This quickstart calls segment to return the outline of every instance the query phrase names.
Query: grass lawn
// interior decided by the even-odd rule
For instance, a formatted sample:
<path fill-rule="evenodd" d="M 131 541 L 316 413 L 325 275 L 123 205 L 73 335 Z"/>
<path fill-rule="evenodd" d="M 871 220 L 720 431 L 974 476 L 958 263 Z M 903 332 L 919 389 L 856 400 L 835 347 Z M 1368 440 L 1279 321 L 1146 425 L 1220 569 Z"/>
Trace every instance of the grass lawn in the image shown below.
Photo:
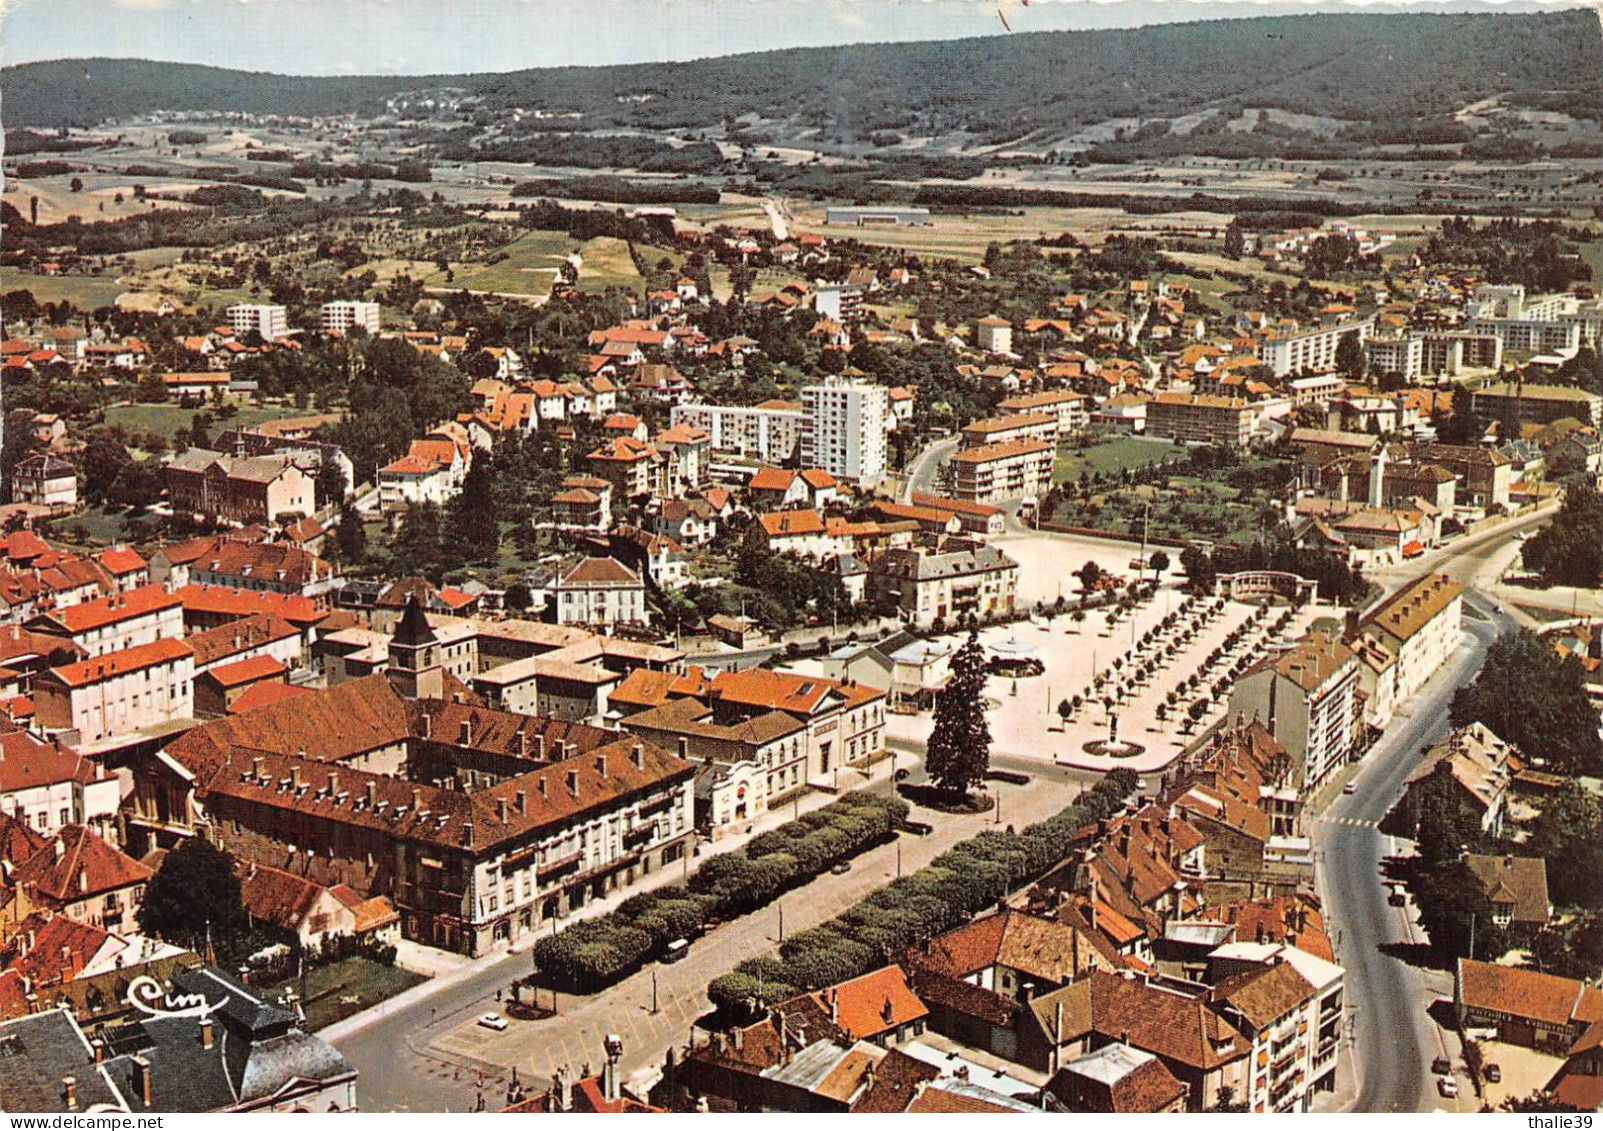
<path fill-rule="evenodd" d="M 305 976 L 304 1006 L 309 1030 L 316 1031 L 392 997 L 427 979 L 395 966 L 385 966 L 363 957 L 354 957 L 309 970 Z M 298 994 L 302 993 L 301 978 L 291 978 L 267 987 L 265 994 L 271 999 L 277 1000 L 286 988 L 293 986 Z"/>
<path fill-rule="evenodd" d="M 610 286 L 641 288 L 643 281 L 633 262 L 627 242 L 614 238 L 603 237 L 587 241 L 582 247 L 583 265 L 580 272 L 579 287 L 582 291 L 599 292 Z"/>
<path fill-rule="evenodd" d="M 47 276 L 7 268 L 0 272 L 0 293 L 23 289 L 31 292 L 36 302 L 41 304 L 66 301 L 81 310 L 88 311 L 113 304 L 126 288 L 112 276 Z"/>
<path fill-rule="evenodd" d="M 1054 467 L 1054 483 L 1078 477 L 1084 471 L 1096 473 L 1116 472 L 1146 466 L 1184 455 L 1186 449 L 1182 446 L 1159 440 L 1150 440 L 1125 436 L 1102 441 L 1082 449 L 1071 447 L 1060 448 Z"/>
<path fill-rule="evenodd" d="M 509 294 L 547 294 L 559 266 L 578 244 L 563 232 L 529 231 L 498 250 L 507 257 L 493 264 L 463 264 L 457 266 L 454 279 L 448 283 L 443 272 L 431 270 L 422 278 L 425 285 Z"/>

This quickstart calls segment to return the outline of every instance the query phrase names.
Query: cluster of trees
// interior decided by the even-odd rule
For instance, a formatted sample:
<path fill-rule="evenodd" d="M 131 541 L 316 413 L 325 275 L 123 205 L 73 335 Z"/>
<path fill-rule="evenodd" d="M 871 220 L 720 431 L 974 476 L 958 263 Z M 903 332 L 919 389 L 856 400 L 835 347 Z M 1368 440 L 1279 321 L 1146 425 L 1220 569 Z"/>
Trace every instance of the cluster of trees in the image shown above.
<path fill-rule="evenodd" d="M 638 181 L 617 177 L 587 176 L 568 179 L 542 179 L 519 182 L 509 191 L 512 198 L 551 197 L 604 202 L 615 204 L 717 204 L 722 196 L 717 188 L 688 181 Z"/>
<path fill-rule="evenodd" d="M 1566 291 L 1575 283 L 1592 279 L 1591 268 L 1576 253 L 1574 240 L 1594 238 L 1590 231 L 1573 231 L 1560 224 L 1545 220 L 1493 219 L 1479 226 L 1472 217 L 1454 216 L 1444 219 L 1440 229 L 1416 252 L 1424 264 L 1473 268 L 1479 276 L 1494 284 L 1521 284 L 1536 292 Z"/>
<path fill-rule="evenodd" d="M 518 137 L 505 136 L 479 144 L 459 137 L 437 148 L 441 159 L 455 161 L 500 161 L 549 166 L 598 169 L 631 168 L 654 173 L 716 173 L 725 166 L 719 147 L 708 141 L 676 147 L 656 137 L 638 135 L 565 133 L 539 133 Z"/>
<path fill-rule="evenodd" d="M 877 891 L 841 915 L 817 927 L 798 933 L 780 946 L 779 955 L 751 959 L 709 984 L 708 995 L 713 1004 L 733 1015 L 749 1013 L 774 1002 L 865 973 L 894 960 L 909 947 L 970 919 L 1020 884 L 1039 878 L 1061 859 L 1072 836 L 1084 826 L 1117 812 L 1138 783 L 1133 770 L 1115 769 L 1064 811 L 1022 831 L 987 831 L 957 845 L 920 870 Z"/>
<path fill-rule="evenodd" d="M 1317 582 L 1322 596 L 1345 605 L 1359 604 L 1369 588 L 1359 569 L 1319 550 L 1299 548 L 1286 542 L 1255 541 L 1243 546 L 1218 546 L 1211 553 L 1191 545 L 1181 551 L 1180 563 L 1187 575 L 1187 585 L 1194 592 L 1211 593 L 1218 574 L 1257 570 L 1271 570 L 1296 574 Z"/>
<path fill-rule="evenodd" d="M 1523 547 L 1523 560 L 1526 567 L 1539 575 L 1544 583 L 1590 588 L 1597 586 L 1603 574 L 1603 499 L 1592 485 L 1583 481 L 1572 484 L 1567 490 L 1563 507 L 1553 522 L 1532 536 Z"/>
<path fill-rule="evenodd" d="M 1543 757 L 1554 772 L 1573 775 L 1603 773 L 1603 739 L 1599 735 L 1598 713 L 1591 704 L 1584 685 L 1584 672 L 1578 656 L 1561 657 L 1550 642 L 1526 630 L 1500 636 L 1489 648 L 1484 664 L 1475 681 L 1454 693 L 1449 715 L 1454 728 L 1480 722 L 1527 755 Z"/>
<path fill-rule="evenodd" d="M 665 949 L 669 942 L 698 935 L 708 921 L 746 913 L 792 887 L 809 881 L 835 864 L 891 836 L 907 815 L 908 805 L 898 799 L 853 792 L 823 808 L 752 840 L 742 852 L 717 855 L 704 862 L 685 886 L 674 885 L 630 897 L 609 915 L 575 924 L 553 936 L 540 939 L 532 949 L 536 968 L 547 982 L 560 988 L 590 992 L 613 983 Z"/>

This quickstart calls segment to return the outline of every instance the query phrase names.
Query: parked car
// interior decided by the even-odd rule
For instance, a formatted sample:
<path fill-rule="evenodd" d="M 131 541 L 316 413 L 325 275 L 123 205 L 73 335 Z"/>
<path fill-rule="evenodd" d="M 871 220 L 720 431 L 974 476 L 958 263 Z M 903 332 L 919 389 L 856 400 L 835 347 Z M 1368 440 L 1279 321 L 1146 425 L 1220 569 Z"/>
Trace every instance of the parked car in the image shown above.
<path fill-rule="evenodd" d="M 1484 1065 L 1483 1072 L 1483 1076 L 1486 1081 L 1493 1083 L 1501 1083 L 1501 1070 L 1498 1064 L 1492 1063 Z"/>
<path fill-rule="evenodd" d="M 1388 904 L 1393 907 L 1402 907 L 1406 906 L 1406 896 L 1404 892 L 1400 890 L 1393 890 L 1388 897 Z"/>
<path fill-rule="evenodd" d="M 1456 1098 L 1458 1094 L 1456 1082 L 1450 1077 L 1440 1077 L 1437 1081 L 1438 1090 L 1440 1095 L 1445 1098 Z"/>
<path fill-rule="evenodd" d="M 921 836 L 926 836 L 931 834 L 934 830 L 933 825 L 926 822 L 916 821 L 904 821 L 902 828 L 906 831 Z"/>
<path fill-rule="evenodd" d="M 1357 787 L 1355 782 L 1350 781 L 1345 783 L 1342 791 L 1344 795 L 1354 795 L 1357 791 Z"/>
<path fill-rule="evenodd" d="M 830 870 L 833 875 L 844 875 L 848 873 L 852 870 L 852 863 L 848 860 L 841 860 L 832 866 Z"/>
<path fill-rule="evenodd" d="M 1442 1077 L 1447 1077 L 1451 1075 L 1451 1063 L 1448 1057 L 1443 1056 L 1439 1056 L 1433 1059 L 1431 1066 L 1431 1070 L 1434 1075 Z"/>
<path fill-rule="evenodd" d="M 690 944 L 688 940 L 681 938 L 668 943 L 661 961 L 665 963 L 675 963 L 686 957 L 689 952 Z"/>
<path fill-rule="evenodd" d="M 482 1027 L 499 1032 L 504 1031 L 510 1026 L 506 1018 L 496 1013 L 487 1013 L 478 1018 L 477 1024 Z"/>

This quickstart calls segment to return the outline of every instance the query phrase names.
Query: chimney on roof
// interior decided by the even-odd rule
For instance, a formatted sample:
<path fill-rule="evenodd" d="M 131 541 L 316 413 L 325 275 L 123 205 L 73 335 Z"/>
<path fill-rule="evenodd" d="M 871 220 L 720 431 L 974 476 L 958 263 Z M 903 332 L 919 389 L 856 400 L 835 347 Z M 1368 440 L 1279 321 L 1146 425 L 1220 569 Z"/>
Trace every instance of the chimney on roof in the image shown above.
<path fill-rule="evenodd" d="M 105 1048 L 104 1043 L 101 1039 L 97 1038 L 91 1041 L 91 1048 L 93 1053 L 94 1063 L 101 1064 L 104 1062 L 104 1054 Z"/>
<path fill-rule="evenodd" d="M 471 716 L 462 720 L 460 727 L 460 744 L 464 746 L 471 746 L 472 742 L 473 728 Z"/>
<path fill-rule="evenodd" d="M 414 812 L 420 810 L 421 806 L 421 789 L 414 787 L 411 792 L 411 806 Z"/>
<path fill-rule="evenodd" d="M 526 815 L 526 792 L 523 790 L 517 790 L 514 795 L 514 808 L 518 815 L 522 816 Z"/>
<path fill-rule="evenodd" d="M 507 820 L 508 810 L 507 800 L 503 797 L 498 797 L 496 800 L 496 809 L 498 821 L 504 824 Z"/>
<path fill-rule="evenodd" d="M 535 757 L 540 760 L 545 760 L 545 743 L 543 732 L 535 735 Z"/>
<path fill-rule="evenodd" d="M 537 779 L 537 787 L 542 797 L 548 796 L 548 782 L 543 776 Z"/>
<path fill-rule="evenodd" d="M 474 824 L 470 821 L 463 821 L 462 830 L 461 842 L 464 847 L 472 847 L 474 836 Z"/>
<path fill-rule="evenodd" d="M 64 857 L 65 851 L 65 846 L 62 837 L 59 835 L 53 839 L 53 846 L 55 859 L 59 861 Z"/>
<path fill-rule="evenodd" d="M 680 736 L 677 741 L 678 751 L 678 756 L 683 760 L 690 760 L 688 737 Z"/>
<path fill-rule="evenodd" d="M 133 1086 L 141 1101 L 144 1105 L 149 1106 L 151 1102 L 151 1077 L 149 1060 L 142 1056 L 137 1055 L 131 1058 L 131 1064 L 133 1071 Z"/>
<path fill-rule="evenodd" d="M 606 779 L 607 775 L 607 760 L 605 754 L 598 754 L 595 758 L 594 763 L 598 774 L 602 779 Z"/>
<path fill-rule="evenodd" d="M 338 771 L 330 771 L 328 775 L 328 792 L 331 797 L 338 794 L 340 787 L 340 779 Z"/>
<path fill-rule="evenodd" d="M 518 747 L 518 753 L 520 757 L 528 757 L 528 744 L 526 731 L 521 728 L 517 731 Z"/>
<path fill-rule="evenodd" d="M 252 774 L 259 782 L 263 775 L 263 758 L 259 757 L 254 757 L 252 761 Z"/>
<path fill-rule="evenodd" d="M 200 1020 L 200 1028 L 201 1046 L 203 1050 L 210 1050 L 214 1043 L 214 1033 L 213 1022 L 210 1016 L 203 1016 Z"/>
<path fill-rule="evenodd" d="M 828 1004 L 831 1022 L 838 1023 L 838 990 L 833 988 L 825 992 Z"/>
<path fill-rule="evenodd" d="M 431 738 L 432 724 L 432 715 L 425 710 L 422 715 L 422 736 L 425 740 Z"/>
<path fill-rule="evenodd" d="M 78 1110 L 77 1083 L 75 1076 L 67 1075 L 62 1078 L 63 1101 L 66 1111 L 74 1111 Z"/>
<path fill-rule="evenodd" d="M 365 790 L 366 804 L 369 809 L 373 808 L 376 803 L 376 783 L 369 781 L 366 785 Z"/>
<path fill-rule="evenodd" d="M 569 770 L 566 775 L 567 781 L 567 787 L 571 795 L 576 798 L 579 796 L 579 773 L 575 770 Z"/>
<path fill-rule="evenodd" d="M 302 787 L 301 773 L 299 765 L 292 767 L 292 773 L 291 778 L 293 789 L 298 792 Z"/>
<path fill-rule="evenodd" d="M 644 762 L 643 745 L 637 742 L 632 745 L 630 757 L 634 767 L 638 770 L 644 770 Z"/>

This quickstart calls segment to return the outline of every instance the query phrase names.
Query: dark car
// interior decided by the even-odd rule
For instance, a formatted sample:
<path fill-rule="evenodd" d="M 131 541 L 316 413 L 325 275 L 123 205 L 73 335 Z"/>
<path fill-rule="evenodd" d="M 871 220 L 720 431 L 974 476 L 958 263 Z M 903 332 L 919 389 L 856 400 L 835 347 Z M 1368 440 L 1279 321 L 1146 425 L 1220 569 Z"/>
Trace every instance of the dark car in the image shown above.
<path fill-rule="evenodd" d="M 934 830 L 933 825 L 925 822 L 915 821 L 905 821 L 902 828 L 906 831 L 915 835 L 924 836 L 930 835 Z"/>
<path fill-rule="evenodd" d="M 899 783 L 907 780 L 912 772 L 906 768 L 900 768 L 895 771 L 894 777 L 894 781 Z"/>
<path fill-rule="evenodd" d="M 1393 890 L 1388 897 L 1388 904 L 1393 907 L 1402 907 L 1406 906 L 1406 896 L 1401 890 Z"/>
<path fill-rule="evenodd" d="M 1437 1076 L 1447 1076 L 1451 1074 L 1451 1063 L 1448 1057 L 1443 1056 L 1439 1056 L 1433 1059 L 1431 1066 L 1431 1072 Z"/>
<path fill-rule="evenodd" d="M 1483 1072 L 1484 1079 L 1489 1082 L 1494 1083 L 1501 1083 L 1501 1070 L 1498 1064 L 1493 1063 L 1485 1065 Z"/>

